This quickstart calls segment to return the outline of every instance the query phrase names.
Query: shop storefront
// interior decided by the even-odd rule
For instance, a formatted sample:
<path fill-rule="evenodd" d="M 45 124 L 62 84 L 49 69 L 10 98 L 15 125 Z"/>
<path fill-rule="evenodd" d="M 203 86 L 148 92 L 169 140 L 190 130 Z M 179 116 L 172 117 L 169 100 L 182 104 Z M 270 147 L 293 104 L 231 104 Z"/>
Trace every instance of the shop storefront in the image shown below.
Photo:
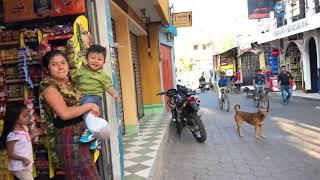
<path fill-rule="evenodd" d="M 74 70 L 80 66 L 83 59 L 77 58 L 82 56 L 86 47 L 86 43 L 90 41 L 90 37 L 87 32 L 91 31 L 92 37 L 98 37 L 93 27 L 88 26 L 98 21 L 93 15 L 91 4 L 84 0 L 76 1 L 72 0 L 68 1 L 62 0 L 43 1 L 31 0 L 21 2 L 17 0 L 3 0 L 3 16 L 1 23 L 4 29 L 0 31 L 0 116 L 0 135 L 3 124 L 3 117 L 7 104 L 17 101 L 25 102 L 29 107 L 32 120 L 30 128 L 37 127 L 41 127 L 46 128 L 45 118 L 39 97 L 39 85 L 45 74 L 41 67 L 41 59 L 45 52 L 52 50 L 61 50 L 67 53 L 70 58 L 69 60 L 70 68 Z M 34 142 L 33 146 L 35 157 L 34 170 L 34 175 L 41 179 L 50 179 L 58 173 L 52 165 L 50 154 L 50 149 L 48 146 L 47 135 L 42 135 Z M 103 179 L 108 179 L 112 178 L 112 166 L 111 159 L 110 142 L 105 141 L 98 150 L 93 152 L 100 174 Z M 0 152 L 0 180 L 12 179 L 10 174 L 7 170 L 7 158 L 5 152 Z M 92 41 L 98 42 L 96 38 Z M 108 119 L 106 113 L 104 118 Z"/>
<path fill-rule="evenodd" d="M 289 71 L 293 75 L 294 79 L 294 81 L 295 89 L 300 90 L 304 89 L 303 88 L 303 78 L 302 74 L 303 74 L 302 64 L 302 60 L 301 53 L 297 45 L 293 42 L 291 42 L 288 46 L 285 55 L 285 64 L 281 64 L 284 65 L 285 65 Z"/>
<path fill-rule="evenodd" d="M 246 52 L 242 54 L 241 54 L 239 58 L 241 63 L 242 79 L 243 84 L 246 85 L 252 85 L 253 81 L 253 77 L 255 76 L 255 71 L 258 69 L 260 69 L 259 55 L 252 52 Z"/>
<path fill-rule="evenodd" d="M 317 74 L 317 70 L 320 66 L 319 56 L 320 52 L 319 46 L 320 40 L 320 33 L 319 29 L 320 25 L 320 13 L 316 12 L 314 14 L 310 15 L 303 19 L 291 22 L 287 25 L 272 30 L 262 35 L 259 42 L 261 44 L 268 42 L 270 42 L 272 48 L 280 49 L 279 62 L 279 67 L 285 65 L 288 69 L 294 76 L 294 89 L 301 90 L 305 92 L 319 92 L 319 89 L 317 85 L 319 78 Z M 311 8 L 310 12 L 314 11 Z"/>
<path fill-rule="evenodd" d="M 236 66 L 237 52 L 237 48 L 233 48 L 223 53 L 218 55 L 217 62 L 218 67 L 217 68 L 218 71 L 224 71 L 228 77 L 235 76 L 236 72 Z"/>

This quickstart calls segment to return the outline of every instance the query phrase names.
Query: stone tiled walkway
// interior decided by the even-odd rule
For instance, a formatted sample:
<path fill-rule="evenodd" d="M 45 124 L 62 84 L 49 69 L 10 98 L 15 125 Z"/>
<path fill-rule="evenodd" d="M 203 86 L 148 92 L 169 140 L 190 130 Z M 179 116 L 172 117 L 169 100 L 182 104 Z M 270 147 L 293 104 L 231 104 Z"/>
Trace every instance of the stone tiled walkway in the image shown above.
<path fill-rule="evenodd" d="M 157 114 L 153 114 L 149 115 L 145 115 L 139 122 L 139 134 L 125 135 L 123 140 L 124 150 L 124 154 L 125 180 L 143 180 L 148 178 L 150 171 L 152 167 L 161 143 L 166 128 L 169 122 L 169 117 Z"/>

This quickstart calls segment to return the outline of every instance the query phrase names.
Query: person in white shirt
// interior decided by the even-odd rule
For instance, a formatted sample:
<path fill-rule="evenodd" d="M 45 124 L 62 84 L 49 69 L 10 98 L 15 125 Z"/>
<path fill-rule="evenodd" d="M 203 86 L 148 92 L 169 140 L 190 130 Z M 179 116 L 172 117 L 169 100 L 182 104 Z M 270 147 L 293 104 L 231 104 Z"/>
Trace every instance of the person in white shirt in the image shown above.
<path fill-rule="evenodd" d="M 1 149 L 4 148 L 7 150 L 8 158 L 8 170 L 15 176 L 20 180 L 33 180 L 32 170 L 33 162 L 33 154 L 31 138 L 43 134 L 42 130 L 38 128 L 32 131 L 30 136 L 27 126 L 30 120 L 30 115 L 29 111 L 25 105 L 21 102 L 15 102 L 8 105 L 6 109 L 5 120 L 2 134 L 0 138 L 1 144 Z"/>

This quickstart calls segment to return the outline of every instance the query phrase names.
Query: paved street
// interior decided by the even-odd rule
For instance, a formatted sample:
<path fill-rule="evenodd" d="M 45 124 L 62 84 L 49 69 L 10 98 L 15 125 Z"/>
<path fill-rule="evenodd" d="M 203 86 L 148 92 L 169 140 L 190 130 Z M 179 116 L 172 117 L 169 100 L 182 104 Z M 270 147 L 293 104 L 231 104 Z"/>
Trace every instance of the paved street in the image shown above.
<path fill-rule="evenodd" d="M 272 98 L 270 112 L 265 123 L 265 133 L 268 139 L 256 141 L 254 137 L 254 128 L 246 124 L 243 127 L 245 138 L 241 140 L 238 136 L 235 129 L 234 114 L 233 105 L 239 103 L 241 106 L 241 110 L 250 111 L 256 111 L 251 100 L 242 95 L 237 95 L 231 96 L 232 110 L 229 112 L 224 112 L 217 108 L 217 96 L 211 92 L 199 96 L 201 100 L 201 112 L 202 118 L 207 130 L 208 137 L 205 144 L 200 144 L 196 142 L 189 131 L 185 130 L 180 139 L 176 136 L 174 128 L 170 128 L 168 141 L 163 144 L 167 146 L 161 158 L 161 180 L 189 180 L 193 179 L 200 180 L 213 180 L 217 179 L 230 180 L 234 180 L 238 179 L 245 180 L 267 179 L 288 180 L 320 180 L 320 111 L 316 103 L 311 102 L 294 100 L 287 106 L 280 105 L 280 97 Z"/>

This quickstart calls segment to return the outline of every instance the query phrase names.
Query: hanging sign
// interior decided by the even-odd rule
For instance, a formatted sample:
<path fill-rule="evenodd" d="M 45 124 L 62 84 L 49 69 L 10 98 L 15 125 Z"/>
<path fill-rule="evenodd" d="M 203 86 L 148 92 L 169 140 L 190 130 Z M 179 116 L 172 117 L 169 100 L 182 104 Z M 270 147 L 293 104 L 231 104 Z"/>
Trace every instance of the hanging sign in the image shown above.
<path fill-rule="evenodd" d="M 192 11 L 188 11 L 190 12 L 183 12 L 177 13 L 173 13 L 173 25 L 178 28 L 183 27 L 191 27 L 192 25 Z"/>

